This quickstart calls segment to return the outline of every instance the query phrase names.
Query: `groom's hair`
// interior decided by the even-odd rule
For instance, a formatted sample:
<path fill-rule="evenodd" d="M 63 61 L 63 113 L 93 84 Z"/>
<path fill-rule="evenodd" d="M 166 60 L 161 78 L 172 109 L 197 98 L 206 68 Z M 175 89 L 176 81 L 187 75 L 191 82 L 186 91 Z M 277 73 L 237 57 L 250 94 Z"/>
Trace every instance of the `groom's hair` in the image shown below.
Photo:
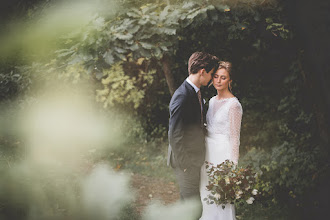
<path fill-rule="evenodd" d="M 188 63 L 188 70 L 189 74 L 193 74 L 197 73 L 200 69 L 204 69 L 208 72 L 212 70 L 214 67 L 215 71 L 218 67 L 218 64 L 219 60 L 217 57 L 207 53 L 203 52 L 194 52 L 190 57 Z"/>

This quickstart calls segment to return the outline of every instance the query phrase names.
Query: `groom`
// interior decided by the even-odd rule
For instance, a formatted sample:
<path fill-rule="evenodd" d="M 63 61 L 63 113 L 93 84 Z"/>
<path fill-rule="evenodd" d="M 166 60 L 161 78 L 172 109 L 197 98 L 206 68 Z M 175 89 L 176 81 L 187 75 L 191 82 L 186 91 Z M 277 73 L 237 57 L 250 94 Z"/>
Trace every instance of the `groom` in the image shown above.
<path fill-rule="evenodd" d="M 182 200 L 190 198 L 196 198 L 200 200 L 199 188 L 200 178 L 200 169 L 204 162 L 205 156 L 204 129 L 205 131 L 204 123 L 206 116 L 206 109 L 200 91 L 200 86 L 206 86 L 212 78 L 212 73 L 218 68 L 218 60 L 216 57 L 204 52 L 196 52 L 191 55 L 188 64 L 188 69 L 189 75 L 173 95 L 170 102 L 169 108 L 170 114 L 168 138 L 169 136 L 169 144 L 167 166 L 171 165 L 174 170 L 180 190 L 180 196 Z"/>

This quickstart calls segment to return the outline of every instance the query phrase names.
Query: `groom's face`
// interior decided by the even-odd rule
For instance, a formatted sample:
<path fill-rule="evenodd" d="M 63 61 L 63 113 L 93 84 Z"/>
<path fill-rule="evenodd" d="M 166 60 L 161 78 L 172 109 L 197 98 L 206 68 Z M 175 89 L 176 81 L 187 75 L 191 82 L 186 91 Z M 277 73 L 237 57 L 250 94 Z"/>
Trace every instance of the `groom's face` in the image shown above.
<path fill-rule="evenodd" d="M 214 71 L 214 67 L 212 70 L 208 72 L 204 69 L 203 70 L 201 78 L 201 83 L 203 86 L 207 86 L 211 79 L 212 79 L 212 75 Z"/>

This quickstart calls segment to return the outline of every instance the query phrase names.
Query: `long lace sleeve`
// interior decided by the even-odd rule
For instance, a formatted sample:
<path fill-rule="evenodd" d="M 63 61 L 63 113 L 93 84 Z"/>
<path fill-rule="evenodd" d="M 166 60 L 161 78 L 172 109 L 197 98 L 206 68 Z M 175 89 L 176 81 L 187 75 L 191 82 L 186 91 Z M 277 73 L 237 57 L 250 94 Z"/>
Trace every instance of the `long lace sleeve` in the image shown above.
<path fill-rule="evenodd" d="M 237 164 L 238 162 L 239 155 L 240 135 L 241 124 L 242 116 L 243 111 L 241 106 L 239 102 L 235 102 L 230 108 L 229 111 L 229 115 L 230 137 L 230 141 L 232 148 L 231 158 L 234 163 Z"/>

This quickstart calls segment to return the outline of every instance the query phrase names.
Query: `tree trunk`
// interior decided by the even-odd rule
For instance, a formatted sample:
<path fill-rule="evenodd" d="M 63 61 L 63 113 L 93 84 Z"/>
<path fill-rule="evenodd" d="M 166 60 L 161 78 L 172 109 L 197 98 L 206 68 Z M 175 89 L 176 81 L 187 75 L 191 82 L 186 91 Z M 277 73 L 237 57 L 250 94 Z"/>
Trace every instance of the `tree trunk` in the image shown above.
<path fill-rule="evenodd" d="M 161 60 L 162 66 L 167 83 L 171 96 L 173 95 L 176 89 L 176 85 L 174 80 L 173 75 L 171 71 L 171 61 L 169 56 L 165 54 Z"/>

